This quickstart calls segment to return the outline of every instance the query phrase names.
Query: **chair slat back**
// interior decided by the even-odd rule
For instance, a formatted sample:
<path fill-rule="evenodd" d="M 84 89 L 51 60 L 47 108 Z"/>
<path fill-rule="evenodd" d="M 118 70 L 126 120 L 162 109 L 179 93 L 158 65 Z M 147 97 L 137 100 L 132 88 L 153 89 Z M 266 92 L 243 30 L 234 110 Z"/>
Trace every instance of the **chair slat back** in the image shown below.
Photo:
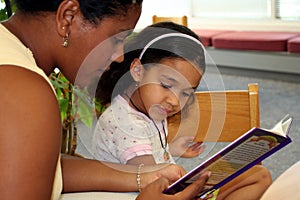
<path fill-rule="evenodd" d="M 153 25 L 154 23 L 163 22 L 170 21 L 175 23 L 180 24 L 187 27 L 188 26 L 187 17 L 188 16 L 174 17 L 165 17 L 154 15 L 153 14 L 152 21 Z"/>

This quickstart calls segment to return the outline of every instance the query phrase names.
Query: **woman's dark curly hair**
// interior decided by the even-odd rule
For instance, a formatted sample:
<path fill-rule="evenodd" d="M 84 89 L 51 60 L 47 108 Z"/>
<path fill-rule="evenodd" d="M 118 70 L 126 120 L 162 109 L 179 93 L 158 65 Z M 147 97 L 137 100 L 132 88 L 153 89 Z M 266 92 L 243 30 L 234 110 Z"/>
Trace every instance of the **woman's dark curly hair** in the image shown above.
<path fill-rule="evenodd" d="M 96 92 L 96 98 L 104 105 L 110 103 L 113 97 L 125 91 L 134 81 L 128 72 L 130 71 L 131 62 L 136 58 L 138 58 L 146 44 L 158 36 L 169 33 L 182 33 L 190 36 L 200 41 L 198 35 L 188 28 L 184 26 L 170 22 L 162 22 L 160 23 L 154 24 L 147 27 L 140 32 L 130 37 L 124 44 L 124 61 L 120 63 L 114 62 L 111 64 L 109 70 L 103 73 L 99 81 Z M 171 58 L 175 58 L 187 60 L 204 73 L 206 65 L 205 62 L 205 55 L 203 46 L 193 40 L 183 37 L 179 37 L 167 37 L 153 43 L 145 52 L 141 60 L 141 64 L 154 63 L 160 63 L 161 59 Z M 143 65 L 147 70 L 147 65 Z"/>
<path fill-rule="evenodd" d="M 122 15 L 127 13 L 128 8 L 134 4 L 140 5 L 142 2 L 142 0 L 134 0 L 136 1 L 130 0 L 76 0 L 79 2 L 81 11 L 86 20 L 96 24 L 104 18 L 106 17 L 118 15 Z M 40 12 L 56 12 L 59 6 L 63 0 L 14 0 L 14 2 L 17 6 L 18 10 L 30 14 L 36 14 Z"/>

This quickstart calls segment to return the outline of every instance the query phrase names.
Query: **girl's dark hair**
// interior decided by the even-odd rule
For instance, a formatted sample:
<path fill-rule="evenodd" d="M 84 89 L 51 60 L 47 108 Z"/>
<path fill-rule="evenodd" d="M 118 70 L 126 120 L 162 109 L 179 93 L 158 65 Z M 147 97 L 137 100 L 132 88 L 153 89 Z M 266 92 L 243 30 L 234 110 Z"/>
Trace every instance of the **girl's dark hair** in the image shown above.
<path fill-rule="evenodd" d="M 96 98 L 104 105 L 110 102 L 113 97 L 125 91 L 134 80 L 132 78 L 129 74 L 131 63 L 134 59 L 139 57 L 144 47 L 153 39 L 164 34 L 171 33 L 182 33 L 191 36 L 199 41 L 200 41 L 198 35 L 188 28 L 184 26 L 170 22 L 161 22 L 149 26 L 138 33 L 134 33 L 137 35 L 130 36 L 124 45 L 124 61 L 120 63 L 114 62 L 110 65 L 110 69 L 102 74 L 97 87 L 96 94 Z M 205 69 L 205 56 L 203 46 L 191 39 L 177 36 L 170 37 L 166 37 L 155 42 L 146 50 L 141 59 L 141 62 L 146 70 L 148 65 L 143 64 L 154 63 L 160 63 L 161 59 L 173 58 L 184 59 L 189 61 L 201 71 L 204 73 Z M 122 81 L 118 81 L 121 79 L 122 77 Z"/>
<path fill-rule="evenodd" d="M 141 4 L 142 0 L 99 0 L 78 0 L 80 7 L 82 13 L 85 19 L 95 24 L 100 21 L 105 17 L 109 17 L 110 16 L 126 14 L 129 7 L 135 4 Z M 15 3 L 19 11 L 31 14 L 36 14 L 40 12 L 56 12 L 60 4 L 64 0 L 14 0 L 14 4 Z"/>

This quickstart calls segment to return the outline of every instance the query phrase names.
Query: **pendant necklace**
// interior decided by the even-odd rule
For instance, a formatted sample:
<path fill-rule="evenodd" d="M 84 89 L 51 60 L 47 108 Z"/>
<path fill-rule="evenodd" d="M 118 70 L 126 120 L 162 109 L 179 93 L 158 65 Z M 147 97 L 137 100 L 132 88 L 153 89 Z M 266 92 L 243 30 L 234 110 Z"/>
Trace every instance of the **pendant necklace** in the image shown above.
<path fill-rule="evenodd" d="M 162 149 L 163 147 L 164 152 L 163 156 L 165 161 L 168 161 L 170 158 L 169 152 L 167 151 L 167 147 L 168 143 L 167 142 L 167 138 L 164 124 L 164 120 L 161 121 L 163 130 L 164 138 L 165 141 L 163 142 L 162 136 L 160 131 L 158 127 L 154 121 L 151 117 L 149 117 L 153 123 L 158 133 L 161 145 Z M 141 112 L 139 108 L 134 104 L 131 98 L 126 94 L 125 94 L 129 99 L 129 100 L 132 105 L 137 111 Z"/>
<path fill-rule="evenodd" d="M 161 145 L 162 149 L 163 147 L 164 152 L 164 156 L 163 156 L 165 161 L 168 161 L 170 159 L 169 152 L 167 150 L 167 143 L 168 145 L 167 140 L 166 132 L 165 130 L 164 123 L 163 119 L 161 122 L 163 130 L 163 132 L 165 140 L 164 143 L 166 144 L 163 144 L 163 142 L 160 130 L 159 129 L 156 124 L 152 118 L 150 118 L 158 132 Z"/>

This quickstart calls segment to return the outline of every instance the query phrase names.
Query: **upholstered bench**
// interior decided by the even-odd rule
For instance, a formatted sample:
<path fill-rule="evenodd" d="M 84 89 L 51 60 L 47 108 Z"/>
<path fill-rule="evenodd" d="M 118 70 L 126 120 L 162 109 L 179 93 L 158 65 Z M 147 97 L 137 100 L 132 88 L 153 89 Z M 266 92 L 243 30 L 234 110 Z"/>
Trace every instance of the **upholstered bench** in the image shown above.
<path fill-rule="evenodd" d="M 225 30 L 218 30 L 202 29 L 193 29 L 194 32 L 199 36 L 202 43 L 205 47 L 213 46 L 212 45 L 212 39 L 213 37 L 218 35 L 220 34 L 232 32 L 233 31 Z"/>
<path fill-rule="evenodd" d="M 275 32 L 253 31 L 235 31 L 237 32 L 222 33 L 212 37 L 212 43 L 213 47 L 218 48 L 227 49 L 250 50 L 266 51 L 287 52 L 287 44 L 288 40 L 292 38 L 300 35 L 300 33 L 286 32 Z"/>
<path fill-rule="evenodd" d="M 200 37 L 201 40 L 212 60 L 209 59 L 207 64 L 215 64 L 219 66 L 238 68 L 251 69 L 267 71 L 280 72 L 300 74 L 300 68 L 299 64 L 300 60 L 300 32 L 293 32 L 251 31 L 209 30 L 193 29 Z"/>
<path fill-rule="evenodd" d="M 289 40 L 288 41 L 288 52 L 293 53 L 300 53 L 300 36 L 296 37 L 295 37 Z"/>

